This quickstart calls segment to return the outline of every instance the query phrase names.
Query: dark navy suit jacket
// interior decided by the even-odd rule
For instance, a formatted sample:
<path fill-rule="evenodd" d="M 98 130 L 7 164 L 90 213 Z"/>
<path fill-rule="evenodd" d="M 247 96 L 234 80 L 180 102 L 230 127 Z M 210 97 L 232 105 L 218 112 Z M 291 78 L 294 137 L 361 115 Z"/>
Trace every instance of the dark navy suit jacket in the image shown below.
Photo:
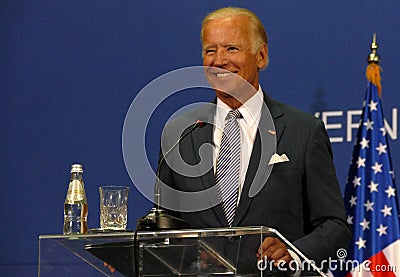
<path fill-rule="evenodd" d="M 336 258 L 336 251 L 340 248 L 347 248 L 352 236 L 347 222 L 342 198 L 334 167 L 331 146 L 324 125 L 320 120 L 309 114 L 275 101 L 264 94 L 264 100 L 272 117 L 275 127 L 270 125 L 265 118 L 267 112 L 264 106 L 243 189 L 233 224 L 233 226 L 264 226 L 275 228 L 309 258 L 318 262 L 329 257 Z M 160 179 L 169 186 L 180 191 L 200 191 L 215 186 L 214 170 L 210 167 L 206 174 L 196 177 L 186 176 L 171 169 L 175 161 L 163 163 L 160 169 Z M 195 129 L 181 141 L 179 147 L 180 155 L 185 162 L 191 165 L 199 164 L 201 160 L 199 153 L 200 146 L 212 143 L 213 125 L 207 122 L 204 127 Z M 193 228 L 227 227 L 221 204 L 200 211 L 178 212 L 174 214 L 190 223 Z M 212 123 L 216 107 L 206 106 L 171 121 L 164 130 L 166 141 L 164 149 L 168 149 L 175 142 L 175 138 L 167 141 L 171 134 L 176 132 L 180 125 L 200 119 Z M 276 153 L 287 155 L 289 162 L 277 163 L 272 166 L 267 164 L 275 149 L 260 149 L 267 139 L 276 140 Z M 249 190 L 257 170 L 270 175 L 260 192 L 253 197 L 249 197 Z M 201 158 L 211 164 L 213 156 L 210 148 Z M 178 197 L 172 201 L 178 203 L 186 200 Z M 254 246 L 254 254 L 258 246 Z M 208 201 L 206 196 L 203 201 Z M 259 169 L 260 159 L 262 162 Z"/>

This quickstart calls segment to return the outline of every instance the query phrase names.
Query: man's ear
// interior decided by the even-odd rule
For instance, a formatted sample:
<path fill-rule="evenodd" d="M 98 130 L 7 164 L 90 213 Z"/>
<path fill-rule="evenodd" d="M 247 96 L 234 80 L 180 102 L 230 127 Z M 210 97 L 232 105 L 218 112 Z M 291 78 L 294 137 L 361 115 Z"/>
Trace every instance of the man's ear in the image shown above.
<path fill-rule="evenodd" d="M 264 42 L 263 44 L 259 50 L 256 55 L 257 63 L 257 65 L 259 69 L 263 69 L 267 66 L 268 62 L 268 47 Z"/>

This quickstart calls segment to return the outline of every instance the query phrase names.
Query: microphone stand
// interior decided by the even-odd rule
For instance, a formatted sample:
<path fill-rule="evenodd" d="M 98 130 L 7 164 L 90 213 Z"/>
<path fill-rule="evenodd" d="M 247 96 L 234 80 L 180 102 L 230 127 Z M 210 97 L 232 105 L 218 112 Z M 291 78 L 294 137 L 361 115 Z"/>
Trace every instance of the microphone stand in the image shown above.
<path fill-rule="evenodd" d="M 197 120 L 189 130 L 177 140 L 175 144 L 167 151 L 159 163 L 157 171 L 156 181 L 154 191 L 154 195 L 155 207 L 151 209 L 149 213 L 144 217 L 138 220 L 137 230 L 142 231 L 154 231 L 161 230 L 182 229 L 189 228 L 191 224 L 181 219 L 171 215 L 161 208 L 161 193 L 160 182 L 161 182 L 159 177 L 161 168 L 166 159 L 169 154 L 182 140 L 184 138 L 194 130 L 194 129 L 203 127 L 203 121 Z"/>

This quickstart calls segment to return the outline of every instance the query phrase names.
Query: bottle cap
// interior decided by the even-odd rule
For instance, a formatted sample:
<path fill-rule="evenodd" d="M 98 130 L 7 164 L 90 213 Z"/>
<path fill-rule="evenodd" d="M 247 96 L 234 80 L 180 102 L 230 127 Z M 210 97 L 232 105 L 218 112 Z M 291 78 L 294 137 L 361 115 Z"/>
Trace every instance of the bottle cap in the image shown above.
<path fill-rule="evenodd" d="M 83 173 L 83 168 L 81 164 L 74 164 L 71 166 L 71 170 L 70 173 Z"/>

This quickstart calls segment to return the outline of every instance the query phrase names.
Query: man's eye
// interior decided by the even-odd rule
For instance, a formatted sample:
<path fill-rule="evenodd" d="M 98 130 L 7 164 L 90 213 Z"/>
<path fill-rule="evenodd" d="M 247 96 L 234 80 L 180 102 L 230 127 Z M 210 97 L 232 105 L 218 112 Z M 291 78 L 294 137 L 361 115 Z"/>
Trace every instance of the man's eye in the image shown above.
<path fill-rule="evenodd" d="M 205 52 L 205 54 L 211 54 L 217 52 L 213 49 L 206 49 Z"/>
<path fill-rule="evenodd" d="M 228 51 L 232 52 L 233 51 L 238 51 L 238 48 L 236 47 L 228 47 Z"/>

